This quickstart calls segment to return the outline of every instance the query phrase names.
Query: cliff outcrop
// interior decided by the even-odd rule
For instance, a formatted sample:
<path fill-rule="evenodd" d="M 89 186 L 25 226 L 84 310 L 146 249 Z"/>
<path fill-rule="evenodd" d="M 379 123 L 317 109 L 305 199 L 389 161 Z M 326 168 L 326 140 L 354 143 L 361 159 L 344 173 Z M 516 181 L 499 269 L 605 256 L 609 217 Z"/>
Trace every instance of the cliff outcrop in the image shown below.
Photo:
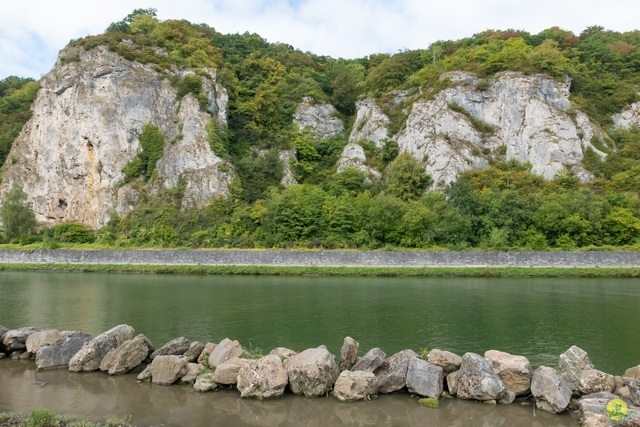
<path fill-rule="evenodd" d="M 525 75 L 513 72 L 504 72 L 487 81 L 468 73 L 457 72 L 443 75 L 440 79 L 447 79 L 448 87 L 433 96 L 419 93 L 404 104 L 406 118 L 400 131 L 392 136 L 389 131 L 389 118 L 372 98 L 359 102 L 356 120 L 349 142 L 371 141 L 379 146 L 384 138 L 396 139 L 401 151 L 407 151 L 425 163 L 425 169 L 433 178 L 435 187 L 440 188 L 454 180 L 463 171 L 488 167 L 490 159 L 503 160 L 515 159 L 522 163 L 530 163 L 533 172 L 549 180 L 565 168 L 571 171 L 582 181 L 588 181 L 593 177 L 582 165 L 583 154 L 588 147 L 603 156 L 590 142 L 593 137 L 603 139 L 601 133 L 581 111 L 570 111 L 569 92 L 570 81 L 561 82 L 542 75 Z M 349 147 L 343 155 L 342 164 L 354 164 L 353 148 Z"/>
<path fill-rule="evenodd" d="M 37 218 L 41 223 L 79 222 L 92 227 L 104 226 L 114 213 L 121 215 L 137 206 L 140 184 L 135 182 L 124 184 L 123 168 L 142 150 L 138 137 L 143 126 L 150 123 L 160 129 L 166 141 L 163 155 L 150 182 L 153 188 L 172 188 L 180 183 L 186 185 L 184 204 L 198 204 L 216 195 L 226 195 L 229 181 L 235 176 L 233 167 L 212 152 L 207 141 L 207 124 L 214 119 L 220 124 L 225 123 L 228 97 L 224 88 L 215 81 L 215 71 L 202 78 L 202 87 L 207 99 L 205 112 L 191 93 L 179 99 L 178 90 L 165 73 L 161 74 L 150 65 L 128 60 L 102 46 L 85 51 L 71 47 L 62 51 L 56 67 L 41 79 L 41 89 L 33 105 L 33 115 L 15 142 L 4 168 L 0 193 L 4 193 L 17 180 L 27 194 Z M 170 72 L 176 80 L 194 72 L 175 69 Z"/>

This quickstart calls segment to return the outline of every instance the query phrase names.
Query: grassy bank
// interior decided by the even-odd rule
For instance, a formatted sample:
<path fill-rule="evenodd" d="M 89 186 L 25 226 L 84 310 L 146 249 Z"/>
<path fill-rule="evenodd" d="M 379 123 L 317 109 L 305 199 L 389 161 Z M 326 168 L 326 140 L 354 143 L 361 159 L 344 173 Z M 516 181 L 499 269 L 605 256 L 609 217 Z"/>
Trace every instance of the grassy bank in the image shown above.
<path fill-rule="evenodd" d="M 74 420 L 68 417 L 57 415 L 50 411 L 45 409 L 36 409 L 27 415 L 23 414 L 7 413 L 0 413 L 0 427 L 133 427 L 128 421 L 120 419 L 111 419 L 103 423 L 84 420 Z"/>
<path fill-rule="evenodd" d="M 246 275 L 301 276 L 359 276 L 382 277 L 582 277 L 633 278 L 640 277 L 640 268 L 606 268 L 602 267 L 584 268 L 569 267 L 565 268 L 551 267 L 534 268 L 530 267 L 369 267 L 271 266 L 256 265 L 250 266 L 176 265 L 88 264 L 0 264 L 0 271 L 83 272 L 116 273 L 167 274 L 198 275 Z"/>

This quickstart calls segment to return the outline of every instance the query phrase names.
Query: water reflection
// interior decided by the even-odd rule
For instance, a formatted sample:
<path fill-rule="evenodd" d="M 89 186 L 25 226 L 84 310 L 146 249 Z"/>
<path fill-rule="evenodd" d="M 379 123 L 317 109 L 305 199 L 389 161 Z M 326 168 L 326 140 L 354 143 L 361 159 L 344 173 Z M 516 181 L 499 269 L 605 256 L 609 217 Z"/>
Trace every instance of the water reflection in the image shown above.
<path fill-rule="evenodd" d="M 579 425 L 572 414 L 553 415 L 538 411 L 534 414 L 533 408 L 519 405 L 488 405 L 480 403 L 454 400 L 443 400 L 440 409 L 432 409 L 419 406 L 416 400 L 407 394 L 380 396 L 377 400 L 353 403 L 340 403 L 331 398 L 305 398 L 289 395 L 277 400 L 263 401 L 240 399 L 238 392 L 232 390 L 200 394 L 188 386 L 161 386 L 137 383 L 134 375 L 112 377 L 101 373 L 79 374 L 64 370 L 36 372 L 32 362 L 0 360 L 0 411 L 15 410 L 27 412 L 37 408 L 47 408 L 65 415 L 93 420 L 103 420 L 113 417 L 130 417 L 133 424 L 140 426 L 228 426 L 232 427 L 261 426 L 271 427 L 282 426 L 421 426 L 499 426 L 566 427 Z"/>

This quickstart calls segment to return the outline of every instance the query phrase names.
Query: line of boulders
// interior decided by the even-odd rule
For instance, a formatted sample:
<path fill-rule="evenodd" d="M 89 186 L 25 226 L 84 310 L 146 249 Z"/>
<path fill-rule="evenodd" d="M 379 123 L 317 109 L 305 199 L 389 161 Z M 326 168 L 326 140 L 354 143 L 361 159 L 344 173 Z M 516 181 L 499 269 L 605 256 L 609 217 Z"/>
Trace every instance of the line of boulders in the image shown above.
<path fill-rule="evenodd" d="M 38 370 L 65 368 L 75 372 L 103 371 L 111 375 L 119 375 L 134 371 L 138 380 L 163 385 L 178 383 L 191 384 L 196 391 L 203 392 L 223 388 L 236 387 L 242 398 L 270 399 L 282 396 L 287 388 L 293 393 L 310 397 L 330 394 L 339 401 L 355 401 L 369 399 L 377 395 L 404 390 L 421 397 L 435 399 L 456 397 L 494 404 L 511 404 L 517 399 L 533 399 L 537 408 L 548 412 L 561 413 L 569 409 L 579 409 L 581 423 L 586 426 L 610 426 L 611 416 L 607 411 L 607 404 L 618 398 L 627 405 L 627 411 L 617 425 L 640 425 L 640 365 L 627 370 L 624 376 L 614 376 L 595 369 L 586 352 L 574 345 L 559 356 L 558 369 L 542 365 L 533 372 L 526 357 L 489 349 L 483 356 L 467 352 L 461 357 L 449 351 L 435 349 L 422 356 L 411 350 L 404 350 L 388 357 L 380 348 L 373 348 L 359 358 L 359 343 L 350 337 L 345 338 L 338 361 L 324 346 L 308 349 L 298 353 L 287 348 L 276 348 L 267 355 L 254 355 L 242 348 L 239 342 L 227 338 L 218 343 L 202 343 L 181 337 L 170 341 L 157 350 L 143 334 L 136 335 L 132 326 L 119 325 L 95 337 L 81 332 L 29 327 L 10 330 L 0 325 L 0 358 L 34 359 Z"/>

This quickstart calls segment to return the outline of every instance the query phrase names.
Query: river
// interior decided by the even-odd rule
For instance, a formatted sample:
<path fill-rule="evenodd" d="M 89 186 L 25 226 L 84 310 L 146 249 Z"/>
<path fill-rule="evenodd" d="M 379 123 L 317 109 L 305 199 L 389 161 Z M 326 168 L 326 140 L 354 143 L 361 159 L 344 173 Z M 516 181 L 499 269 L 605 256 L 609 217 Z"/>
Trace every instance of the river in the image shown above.
<path fill-rule="evenodd" d="M 378 346 L 389 355 L 404 349 L 442 348 L 459 354 L 496 349 L 528 357 L 534 368 L 542 364 L 556 366 L 558 355 L 574 344 L 585 349 L 598 369 L 617 375 L 640 362 L 640 281 L 633 279 L 486 279 L 276 277 L 127 275 L 87 273 L 0 273 L 0 325 L 13 328 L 29 325 L 81 331 L 97 334 L 123 322 L 133 326 L 137 333 L 144 333 L 157 346 L 181 335 L 193 340 L 217 342 L 226 337 L 239 340 L 244 346 L 262 349 L 265 353 L 281 345 L 298 351 L 323 344 L 337 355 L 344 337 L 349 335 L 360 342 L 360 354 Z M 44 406 L 72 416 L 130 416 L 137 425 L 213 425 L 196 419 L 230 418 L 219 425 L 268 425 L 250 421 L 270 419 L 270 425 L 299 425 L 290 418 L 309 416 L 307 425 L 314 425 L 313 417 L 331 416 L 337 425 L 351 419 L 357 425 L 412 425 L 421 417 L 435 417 L 432 425 L 474 425 L 461 418 L 471 409 L 480 425 L 496 425 L 492 419 L 520 420 L 517 425 L 533 425 L 546 415 L 518 405 L 492 407 L 471 402 L 445 401 L 438 412 L 420 407 L 408 395 L 380 397 L 377 401 L 348 405 L 325 399 L 286 398 L 276 402 L 255 402 L 240 400 L 234 392 L 200 395 L 182 387 L 162 387 L 136 383 L 132 376 L 110 378 L 102 374 L 70 374 L 66 372 L 35 372 L 19 362 L 0 360 L 0 410 L 27 410 Z M 552 417 L 553 425 L 576 425 L 573 417 Z M 148 415 L 159 411 L 157 419 Z"/>

